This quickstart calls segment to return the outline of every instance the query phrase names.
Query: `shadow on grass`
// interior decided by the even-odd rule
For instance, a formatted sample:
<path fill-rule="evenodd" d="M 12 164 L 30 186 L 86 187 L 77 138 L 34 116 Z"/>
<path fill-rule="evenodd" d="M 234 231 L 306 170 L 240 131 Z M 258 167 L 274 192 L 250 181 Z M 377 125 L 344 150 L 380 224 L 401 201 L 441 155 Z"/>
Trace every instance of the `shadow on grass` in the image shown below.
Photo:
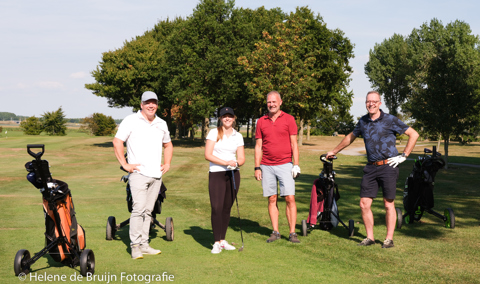
<path fill-rule="evenodd" d="M 102 143 L 96 143 L 92 145 L 96 147 L 107 148 L 113 148 L 113 142 L 106 142 Z"/>
<path fill-rule="evenodd" d="M 121 240 L 125 245 L 125 251 L 129 254 L 131 254 L 130 241 L 129 231 L 130 227 L 128 223 L 126 225 L 122 227 L 118 230 L 115 233 L 113 240 Z M 167 241 L 167 239 L 163 229 L 157 226 L 156 226 L 152 229 L 150 229 L 149 238 L 150 240 L 154 239 L 158 237 L 158 232 L 164 233 L 163 234 L 162 239 L 166 241 Z M 128 220 L 128 218 L 124 220 L 123 219 L 117 220 L 122 222 Z M 116 223 L 119 224 L 121 223 Z"/>
<path fill-rule="evenodd" d="M 206 248 L 211 248 L 213 243 L 214 243 L 214 239 L 212 230 L 199 227 L 200 226 L 192 226 L 188 229 L 184 230 L 184 233 L 193 237 L 194 240 L 201 245 Z"/>
<path fill-rule="evenodd" d="M 41 257 L 48 259 L 47 260 L 47 266 L 36 268 L 34 267 L 37 265 L 33 264 L 30 268 L 29 273 L 37 273 L 43 270 L 45 270 L 52 267 L 64 267 L 68 266 L 68 265 L 55 261 L 48 253 Z M 78 266 L 72 269 L 78 270 L 77 271 L 77 273 L 80 273 L 80 266 Z M 36 254 L 31 252 L 31 257 L 32 257 Z"/>
<path fill-rule="evenodd" d="M 193 139 L 172 139 L 172 143 L 174 147 L 191 148 L 201 147 L 205 146 L 205 145 L 204 141 L 200 138 L 197 138 Z"/>
<path fill-rule="evenodd" d="M 271 229 L 266 227 L 260 226 L 258 222 L 253 221 L 246 219 L 240 219 L 236 217 L 231 216 L 230 219 L 229 228 L 237 232 L 241 230 L 245 233 L 257 233 L 268 237 L 271 233 Z M 190 229 L 184 230 L 184 233 L 193 237 L 195 241 L 201 245 L 206 248 L 211 248 L 214 241 L 214 238 L 212 230 L 199 227 L 200 226 L 191 226 Z"/>
<path fill-rule="evenodd" d="M 439 239 L 443 238 L 455 229 L 445 228 L 443 221 L 438 219 L 438 223 L 430 224 L 423 223 L 422 221 L 418 222 L 415 222 L 411 224 L 403 225 L 401 229 L 396 228 L 396 233 L 402 234 L 406 236 L 412 237 L 412 242 L 416 239 Z M 428 217 L 431 218 L 437 219 L 436 217 L 430 216 Z"/>
<path fill-rule="evenodd" d="M 205 144 L 203 140 L 199 138 L 194 138 L 196 139 L 172 139 L 172 143 L 174 147 L 190 148 L 203 147 Z M 96 143 L 92 145 L 96 147 L 107 148 L 113 148 L 113 142 L 106 142 L 102 143 Z"/>
<path fill-rule="evenodd" d="M 480 165 L 480 158 L 476 157 L 472 157 L 456 156 L 450 156 L 449 154 L 448 161 L 449 165 L 448 167 L 449 169 L 454 168 L 456 163 L 461 164 L 469 164 L 475 166 L 476 166 Z M 449 164 L 452 163 L 454 164 Z"/>
<path fill-rule="evenodd" d="M 339 188 L 339 192 L 341 197 L 338 202 L 340 217 L 344 223 L 348 226 L 348 221 L 353 216 L 360 217 L 358 213 L 360 209 L 357 202 L 360 190 L 359 187 L 363 173 L 362 172 L 364 165 L 342 165 L 335 168 L 341 178 L 335 178 Z M 415 238 L 432 239 L 440 239 L 446 236 L 451 229 L 446 229 L 442 220 L 430 214 L 425 213 L 424 218 L 431 220 L 435 220 L 435 224 L 431 224 L 422 222 L 416 222 L 408 225 L 404 223 L 402 229 L 395 229 L 398 233 Z M 302 233 L 301 219 L 307 219 L 308 215 L 311 191 L 313 182 L 319 175 L 302 175 L 296 186 L 297 198 L 297 202 L 308 206 L 301 206 L 298 212 L 299 225 L 297 224 L 296 229 Z M 364 226 L 361 219 L 355 221 L 355 230 L 354 237 L 348 237 L 348 231 L 341 224 L 327 232 L 340 238 L 349 239 L 353 241 L 359 242 L 367 236 L 359 233 L 359 229 Z M 401 174 L 397 183 L 397 189 L 396 207 L 401 208 L 404 212 L 402 199 L 398 194 L 403 194 L 403 187 L 405 178 L 410 172 L 414 162 L 410 162 L 402 165 Z M 382 200 L 381 188 L 372 206 L 384 212 Z M 447 194 L 446 189 L 436 188 L 436 197 L 440 200 L 446 197 L 452 196 L 452 191 Z M 385 214 L 381 214 L 375 213 L 375 227 L 385 225 Z M 456 199 L 456 204 L 460 203 L 460 199 Z M 375 241 L 381 244 L 380 240 Z"/>
<path fill-rule="evenodd" d="M 32 265 L 29 270 L 29 273 L 33 273 L 34 272 L 36 273 L 49 268 L 54 267 L 62 267 L 67 266 L 63 264 L 54 260 L 49 254 L 46 254 L 43 256 L 42 257 L 47 259 L 47 264 L 49 265 L 42 267 L 37 267 L 39 266 L 35 264 L 37 263 L 32 264 Z M 32 258 L 37 252 L 33 252 L 33 254 L 30 250 L 30 254 Z"/>
<path fill-rule="evenodd" d="M 240 228 L 243 232 L 248 233 L 255 233 L 267 236 L 268 237 L 272 233 L 272 229 L 270 228 L 261 226 L 258 222 L 249 220 L 250 219 L 243 219 L 236 217 L 231 216 L 230 221 L 229 227 L 235 231 L 240 231 Z M 232 209 L 232 214 L 234 214 L 233 210 L 235 209 L 233 207 Z M 267 210 L 267 208 L 264 209 Z"/>
<path fill-rule="evenodd" d="M 348 240 L 355 242 L 359 242 L 365 238 L 367 236 L 359 235 L 359 228 L 357 224 L 355 222 L 354 232 L 354 236 L 350 237 L 349 234 L 349 230 L 348 226 L 349 222 L 347 219 L 342 219 L 340 215 L 341 220 L 345 225 L 344 227 L 339 221 L 338 225 L 330 230 L 323 230 L 318 227 L 319 223 L 318 221 L 314 229 L 309 229 L 307 235 L 314 231 L 321 231 L 325 233 L 326 234 L 330 234 L 336 236 L 336 237 Z M 302 225 L 297 224 L 295 229 L 303 234 Z"/>

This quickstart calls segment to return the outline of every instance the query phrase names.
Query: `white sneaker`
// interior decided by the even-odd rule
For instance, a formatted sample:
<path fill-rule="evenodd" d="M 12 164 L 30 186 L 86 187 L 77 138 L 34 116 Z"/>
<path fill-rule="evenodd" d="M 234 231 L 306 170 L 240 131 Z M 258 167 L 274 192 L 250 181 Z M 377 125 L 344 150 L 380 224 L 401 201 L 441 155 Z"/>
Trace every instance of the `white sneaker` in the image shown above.
<path fill-rule="evenodd" d="M 221 244 L 216 242 L 216 244 L 215 242 L 211 251 L 211 253 L 216 254 L 220 253 L 222 251 L 222 247 Z"/>
<path fill-rule="evenodd" d="M 131 246 L 131 255 L 132 259 L 143 259 L 143 255 L 140 248 L 140 245 L 135 245 Z"/>
<path fill-rule="evenodd" d="M 161 251 L 153 248 L 147 244 L 145 245 L 140 245 L 140 249 L 142 254 L 156 255 L 161 254 Z"/>
<path fill-rule="evenodd" d="M 227 250 L 236 250 L 236 248 L 228 243 L 226 240 L 224 240 L 220 242 L 221 248 Z"/>

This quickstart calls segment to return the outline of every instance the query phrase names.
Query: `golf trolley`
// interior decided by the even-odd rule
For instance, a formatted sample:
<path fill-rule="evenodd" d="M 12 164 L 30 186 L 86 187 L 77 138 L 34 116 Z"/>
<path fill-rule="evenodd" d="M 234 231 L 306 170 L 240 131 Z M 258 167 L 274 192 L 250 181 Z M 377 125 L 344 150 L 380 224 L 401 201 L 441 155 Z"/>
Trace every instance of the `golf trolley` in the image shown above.
<path fill-rule="evenodd" d="M 85 231 L 77 222 L 71 192 L 67 183 L 59 180 L 53 179 L 49 170 L 49 164 L 47 160 L 40 159 L 46 150 L 44 144 L 31 144 L 27 146 L 27 152 L 35 159 L 25 164 L 25 167 L 28 172 L 27 179 L 42 193 L 43 201 L 43 208 L 46 228 L 45 237 L 46 246 L 31 258 L 30 251 L 23 249 L 18 251 L 15 257 L 14 264 L 14 270 L 16 276 L 28 274 L 32 265 L 43 256 L 48 253 L 55 261 L 60 262 L 73 268 L 79 265 L 80 269 L 81 275 L 86 276 L 94 273 L 95 263 L 95 257 L 93 251 L 89 249 L 85 249 L 86 245 Z M 35 148 L 41 148 L 41 152 L 35 153 L 31 151 Z"/>
<path fill-rule="evenodd" d="M 403 200 L 404 208 L 406 212 L 402 216 L 402 211 L 400 208 L 396 208 L 397 218 L 397 228 L 401 229 L 403 222 L 410 224 L 420 220 L 425 212 L 429 213 L 443 220 L 446 228 L 455 228 L 455 220 L 454 211 L 450 208 L 444 209 L 444 215 L 443 215 L 431 209 L 434 207 L 434 199 L 433 192 L 435 181 L 435 177 L 439 169 L 443 168 L 445 165 L 445 161 L 441 158 L 441 154 L 436 151 L 436 147 L 434 145 L 432 150 L 425 148 L 423 157 L 419 156 L 415 162 L 412 171 L 406 179 Z"/>
<path fill-rule="evenodd" d="M 156 225 L 161 228 L 166 234 L 166 241 L 174 241 L 174 226 L 172 217 L 167 217 L 164 225 L 157 220 L 156 217 L 157 214 L 161 214 L 162 204 L 166 196 L 165 191 L 166 193 L 167 189 L 164 184 L 164 182 L 162 182 L 161 188 L 153 209 L 150 230 L 154 229 Z M 116 222 L 116 218 L 113 216 L 109 216 L 107 221 L 106 230 L 106 240 L 113 240 L 115 237 L 115 233 L 121 228 L 129 224 L 130 218 L 124 221 L 117 225 Z M 129 174 L 128 174 L 121 177 L 121 181 L 124 181 L 126 184 L 126 192 L 127 196 L 126 198 L 128 210 L 131 214 L 132 210 L 133 202 L 129 181 Z M 123 167 L 119 167 L 124 171 L 128 173 Z"/>
<path fill-rule="evenodd" d="M 348 226 L 343 223 L 339 216 L 338 211 L 337 202 L 340 197 L 337 184 L 335 182 L 335 171 L 333 171 L 333 161 L 337 157 L 327 159 L 325 153 L 319 158 L 323 164 L 323 169 L 319 176 L 319 178 L 315 180 L 312 187 L 309 213 L 308 220 L 302 220 L 302 230 L 303 236 L 307 236 L 308 232 L 309 232 L 316 228 L 323 230 L 329 230 L 341 223 L 348 231 L 349 236 L 354 236 L 354 220 L 350 219 Z M 317 221 L 319 218 L 319 223 L 317 226 Z"/>

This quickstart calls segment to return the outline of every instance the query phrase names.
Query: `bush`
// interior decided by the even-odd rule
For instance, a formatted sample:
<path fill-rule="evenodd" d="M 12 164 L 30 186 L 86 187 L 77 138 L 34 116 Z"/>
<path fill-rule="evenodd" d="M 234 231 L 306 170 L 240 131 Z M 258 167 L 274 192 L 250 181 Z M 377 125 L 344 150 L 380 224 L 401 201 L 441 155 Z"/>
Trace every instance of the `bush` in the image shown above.
<path fill-rule="evenodd" d="M 43 127 L 42 123 L 39 119 L 34 116 L 31 116 L 24 120 L 20 123 L 20 127 L 24 133 L 24 134 L 29 135 L 38 135 L 43 131 Z"/>
<path fill-rule="evenodd" d="M 61 107 L 56 111 L 54 112 L 48 112 L 44 113 L 42 117 L 43 127 L 44 131 L 49 135 L 54 136 L 62 136 L 66 135 L 66 131 L 67 129 L 66 125 L 67 121 L 65 118 L 65 116 Z"/>
<path fill-rule="evenodd" d="M 115 121 L 111 116 L 107 116 L 103 114 L 99 113 L 94 113 L 92 116 L 84 118 L 82 122 L 84 125 L 80 128 L 96 136 L 106 136 L 114 134 L 116 129 L 117 125 Z"/>

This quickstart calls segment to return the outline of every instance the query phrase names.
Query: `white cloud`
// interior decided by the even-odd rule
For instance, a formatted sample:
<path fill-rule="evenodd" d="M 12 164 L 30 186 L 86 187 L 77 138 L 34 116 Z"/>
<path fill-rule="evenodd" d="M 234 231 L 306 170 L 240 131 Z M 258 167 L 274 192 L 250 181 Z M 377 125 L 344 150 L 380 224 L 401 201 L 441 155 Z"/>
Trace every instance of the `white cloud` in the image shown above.
<path fill-rule="evenodd" d="M 44 81 L 43 82 L 39 82 L 38 85 L 39 87 L 47 89 L 57 89 L 63 87 L 63 86 L 60 82 Z"/>
<path fill-rule="evenodd" d="M 17 83 L 16 86 L 17 89 L 24 89 L 28 88 L 28 85 L 27 85 L 23 83 Z"/>
<path fill-rule="evenodd" d="M 78 79 L 80 78 L 84 78 L 88 76 L 88 73 L 81 71 L 79 72 L 78 72 L 70 74 L 70 78 Z"/>

